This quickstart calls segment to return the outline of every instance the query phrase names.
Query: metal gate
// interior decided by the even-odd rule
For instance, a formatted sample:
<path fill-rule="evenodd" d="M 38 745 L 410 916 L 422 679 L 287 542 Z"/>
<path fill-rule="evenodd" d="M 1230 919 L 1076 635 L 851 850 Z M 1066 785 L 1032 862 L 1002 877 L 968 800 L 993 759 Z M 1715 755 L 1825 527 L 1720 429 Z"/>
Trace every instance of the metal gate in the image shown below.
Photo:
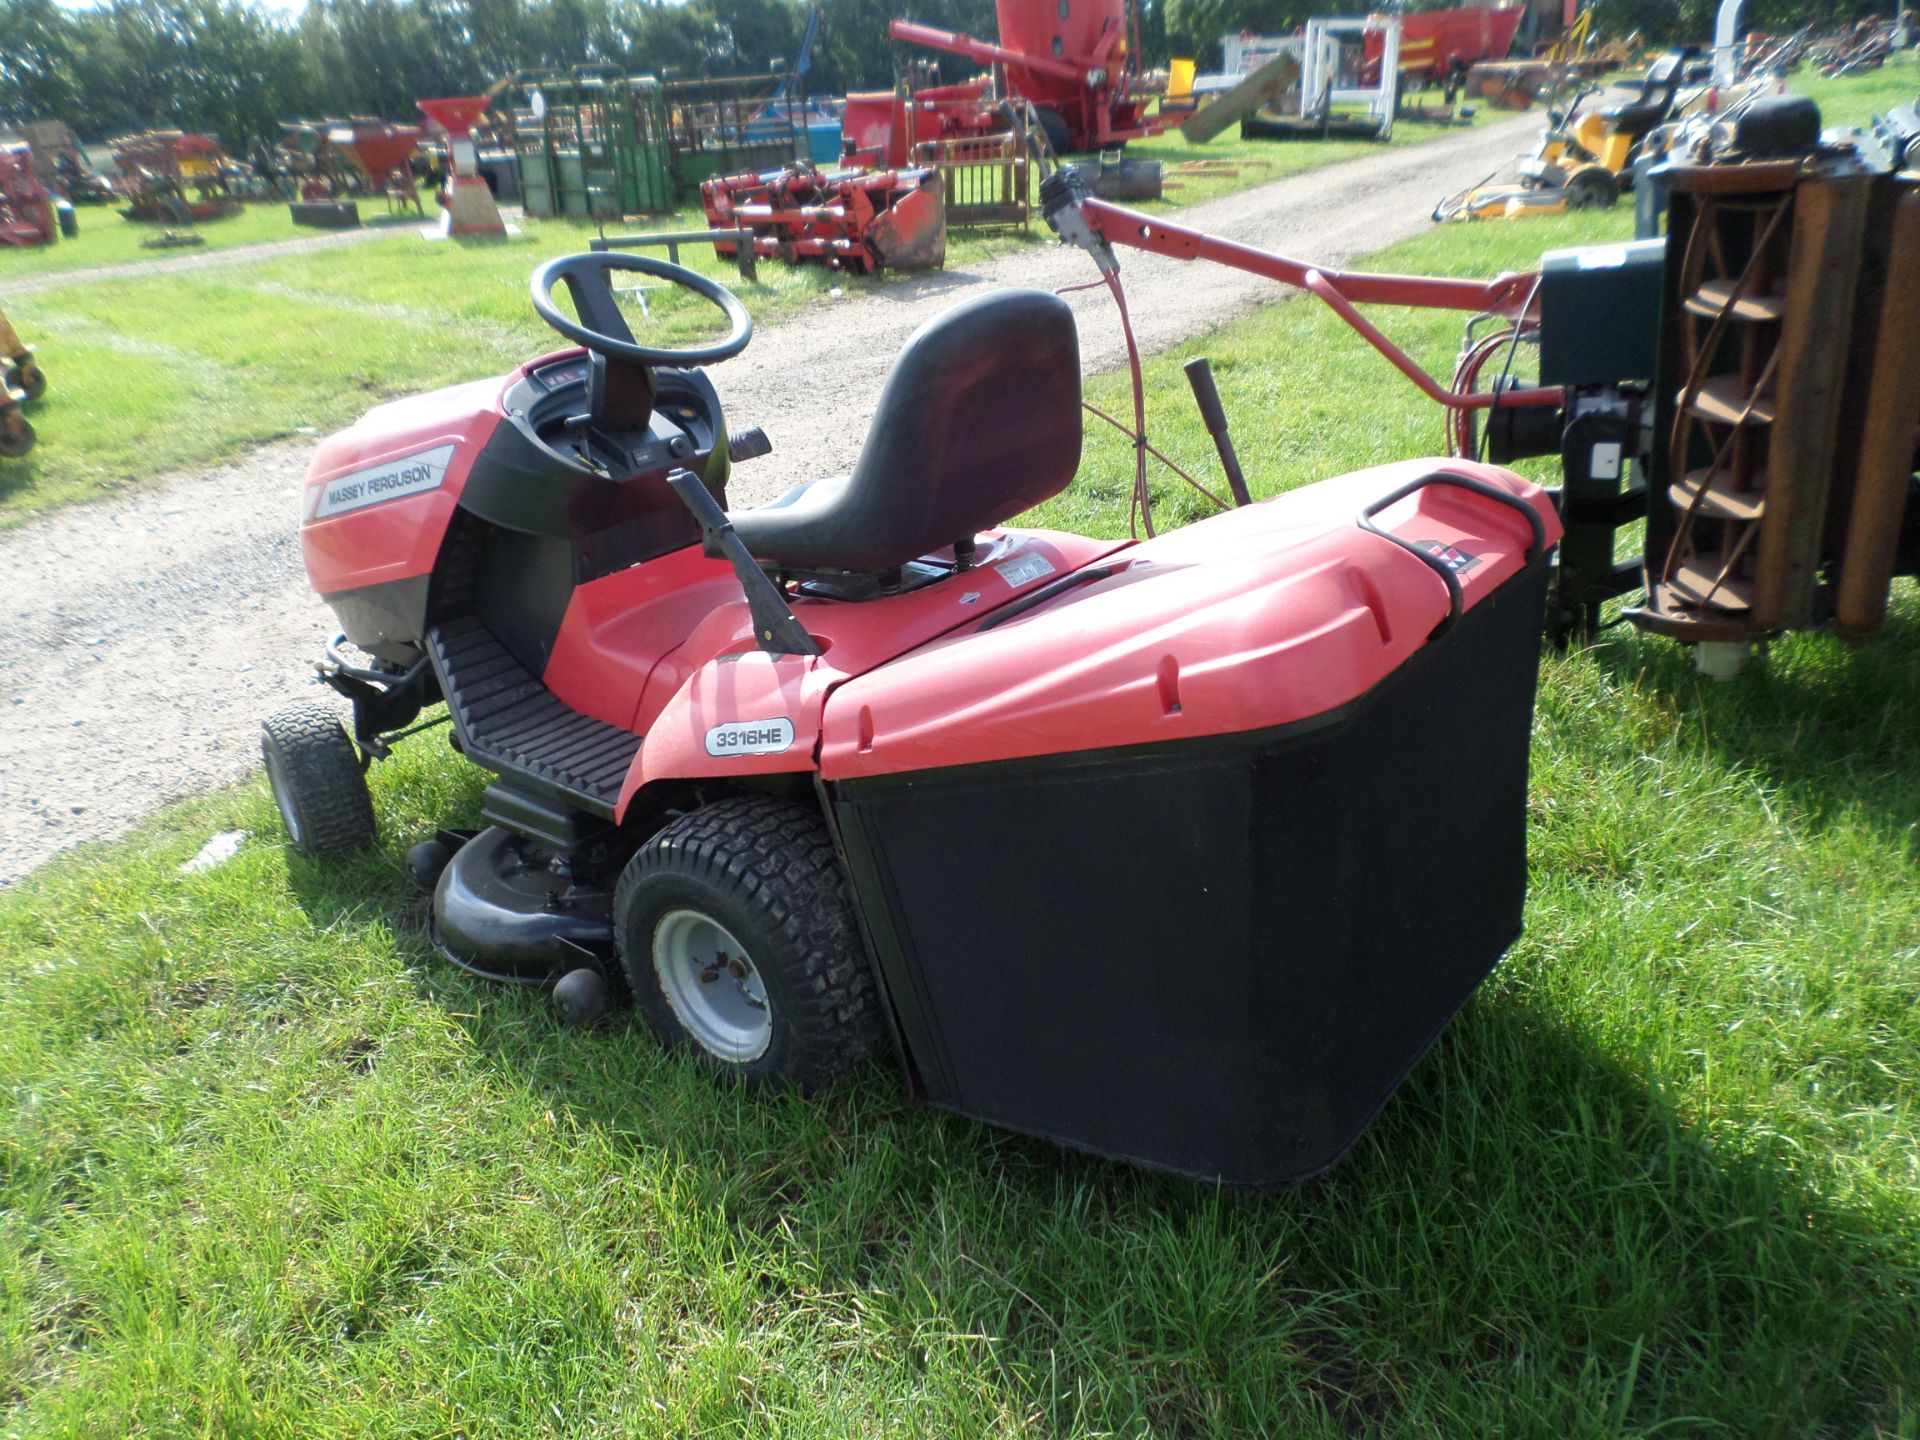
<path fill-rule="evenodd" d="M 1009 133 L 962 139 L 925 142 L 913 148 L 915 163 L 935 168 L 943 182 L 948 227 L 983 228 L 1028 228 L 1031 216 L 1031 180 L 1028 155 L 1020 136 Z"/>

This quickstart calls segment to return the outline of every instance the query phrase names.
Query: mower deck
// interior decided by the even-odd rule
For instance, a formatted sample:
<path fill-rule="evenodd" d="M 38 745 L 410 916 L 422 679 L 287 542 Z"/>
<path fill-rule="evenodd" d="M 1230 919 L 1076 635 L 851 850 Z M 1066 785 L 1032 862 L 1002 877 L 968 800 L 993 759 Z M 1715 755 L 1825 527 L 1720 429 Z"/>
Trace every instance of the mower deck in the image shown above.
<path fill-rule="evenodd" d="M 479 763 L 549 789 L 578 809 L 611 821 L 620 789 L 642 740 L 635 734 L 570 708 L 519 662 L 479 619 L 464 616 L 428 630 L 428 649 L 464 752 Z"/>

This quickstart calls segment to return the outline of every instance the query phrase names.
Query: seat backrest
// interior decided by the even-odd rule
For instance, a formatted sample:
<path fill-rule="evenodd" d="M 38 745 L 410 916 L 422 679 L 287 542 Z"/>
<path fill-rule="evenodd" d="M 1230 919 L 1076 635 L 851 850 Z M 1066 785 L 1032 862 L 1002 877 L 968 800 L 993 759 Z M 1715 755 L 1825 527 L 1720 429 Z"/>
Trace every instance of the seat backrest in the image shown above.
<path fill-rule="evenodd" d="M 1036 290 L 1006 290 L 965 301 L 923 325 L 907 340 L 890 370 L 863 448 L 845 488 L 804 526 L 772 540 L 770 560 L 863 573 L 881 573 L 999 524 L 1064 490 L 1078 469 L 1082 438 L 1080 363 L 1075 322 L 1070 307 L 1056 295 Z"/>

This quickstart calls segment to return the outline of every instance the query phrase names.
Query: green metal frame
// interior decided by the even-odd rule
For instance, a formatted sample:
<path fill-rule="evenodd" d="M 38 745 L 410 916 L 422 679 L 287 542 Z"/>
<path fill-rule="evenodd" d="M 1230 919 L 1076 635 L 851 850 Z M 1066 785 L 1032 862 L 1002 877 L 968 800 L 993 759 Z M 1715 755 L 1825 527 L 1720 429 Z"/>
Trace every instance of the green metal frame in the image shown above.
<path fill-rule="evenodd" d="M 668 211 L 697 201 L 700 183 L 715 176 L 774 169 L 806 155 L 806 128 L 790 119 L 770 119 L 761 113 L 773 95 L 779 77 L 760 76 L 663 84 L 650 76 L 622 76 L 602 66 L 578 66 L 566 71 L 533 71 L 514 76 L 513 137 L 525 210 L 531 216 L 566 215 L 597 219 Z M 535 115 L 534 95 L 540 95 L 542 114 Z"/>

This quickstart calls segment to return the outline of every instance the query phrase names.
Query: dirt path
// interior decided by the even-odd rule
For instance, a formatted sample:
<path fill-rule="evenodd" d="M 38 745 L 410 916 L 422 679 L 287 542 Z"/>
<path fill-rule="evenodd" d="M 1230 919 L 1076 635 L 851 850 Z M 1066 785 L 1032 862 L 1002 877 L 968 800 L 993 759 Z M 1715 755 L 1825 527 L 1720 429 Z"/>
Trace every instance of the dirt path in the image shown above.
<path fill-rule="evenodd" d="M 278 257 L 357 244 L 407 231 L 407 226 L 377 225 L 338 231 L 329 231 L 279 240 L 162 255 L 108 265 L 48 272 L 0 281 L 0 299 L 41 292 L 81 282 L 141 277 L 167 271 L 192 271 L 268 260 Z M 418 230 L 421 222 L 416 218 L 411 228 Z"/>
<path fill-rule="evenodd" d="M 0 535 L 0 627 L 12 642 L 0 679 L 0 885 L 62 848 L 120 832 L 160 802 L 241 778 L 256 766 L 258 717 L 301 693 L 332 617 L 307 591 L 295 537 L 296 496 L 312 442 L 271 446 L 204 473 L 169 478 L 134 496 L 65 511 Z M 762 424 L 775 441 L 775 454 L 736 471 L 735 500 L 757 503 L 793 482 L 849 469 L 892 356 L 912 328 L 964 296 L 1013 284 L 1055 288 L 1095 277 L 1082 251 L 1039 248 L 837 302 L 760 331 L 744 355 L 716 369 L 715 380 L 735 425 Z M 1522 118 L 1308 173 L 1193 207 L 1181 218 L 1219 234 L 1334 265 L 1426 228 L 1433 201 L 1491 171 L 1539 121 Z M 1151 352 L 1234 318 L 1282 292 L 1236 272 L 1122 252 L 1123 271 L 1140 344 Z M 1124 355 L 1109 299 L 1091 291 L 1073 296 L 1089 371 L 1113 367 Z"/>

